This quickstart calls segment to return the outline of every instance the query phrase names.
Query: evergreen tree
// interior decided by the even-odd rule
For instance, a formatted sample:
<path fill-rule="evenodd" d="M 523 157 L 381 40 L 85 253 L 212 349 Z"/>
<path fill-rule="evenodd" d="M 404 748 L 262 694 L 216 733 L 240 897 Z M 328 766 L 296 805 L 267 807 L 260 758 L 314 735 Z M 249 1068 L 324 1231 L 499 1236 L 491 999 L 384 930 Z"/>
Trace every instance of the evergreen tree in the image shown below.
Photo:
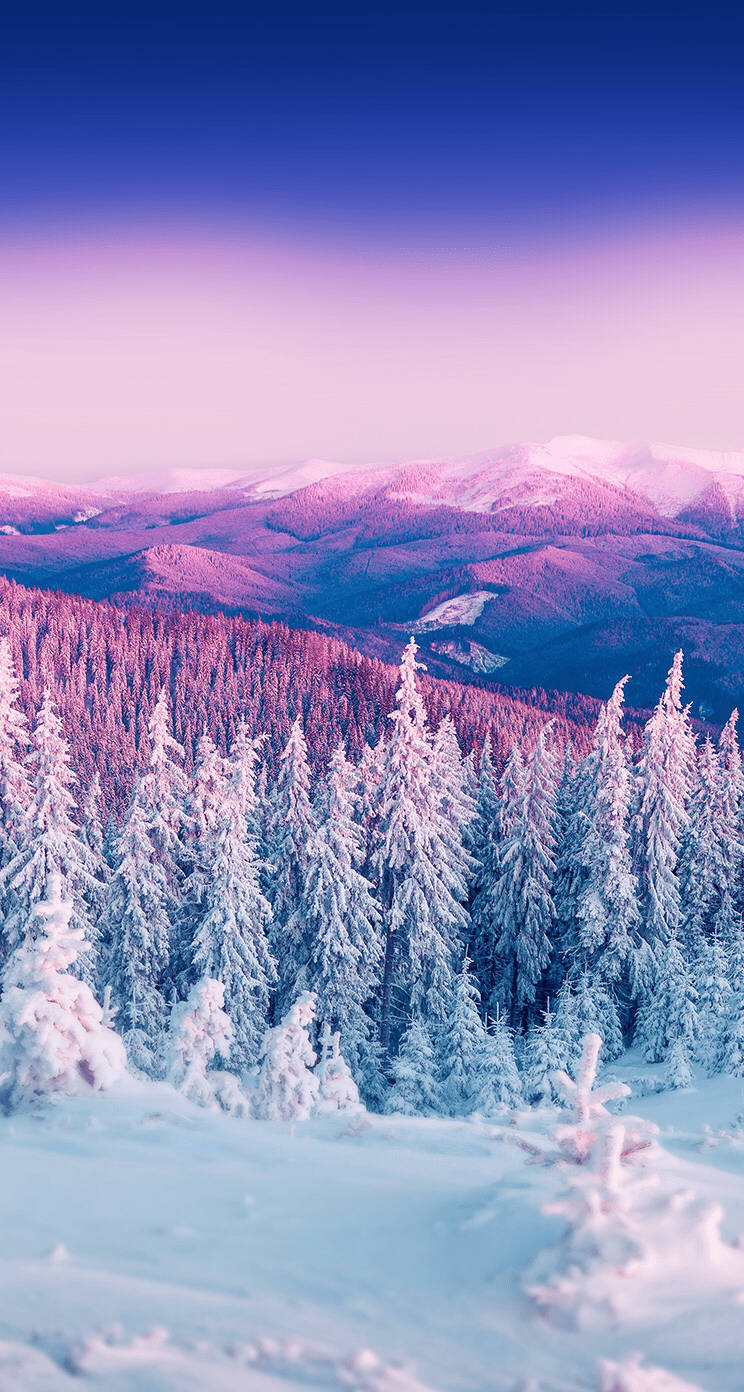
<path fill-rule="evenodd" d="M 31 793 L 25 759 L 29 741 L 26 717 L 18 706 L 19 686 L 8 638 L 4 636 L 0 640 L 0 871 L 18 853 L 25 833 L 25 822 L 31 802 Z"/>
<path fill-rule="evenodd" d="M 447 1111 L 453 1115 L 465 1115 L 472 1111 L 478 1071 L 483 1064 L 485 1030 L 479 1014 L 480 996 L 467 954 L 457 978 L 451 1015 L 442 1036 L 440 1053 L 443 1079 L 443 1103 Z"/>
<path fill-rule="evenodd" d="M 169 1082 L 197 1105 L 211 1107 L 216 1105 L 215 1079 L 221 1075 L 210 1076 L 209 1069 L 216 1055 L 228 1056 L 232 1045 L 232 1027 L 224 1008 L 224 990 L 220 982 L 203 977 L 192 987 L 186 1000 L 175 1004 L 172 1010 L 167 1044 L 166 1075 Z"/>
<path fill-rule="evenodd" d="M 701 747 L 694 775 L 688 810 L 688 820 L 682 843 L 679 872 L 682 913 L 680 938 L 688 959 L 692 960 L 702 954 L 722 894 L 732 868 L 726 854 L 724 816 L 723 783 L 719 757 L 708 737 Z"/>
<path fill-rule="evenodd" d="M 729 885 L 735 898 L 740 897 L 742 872 L 744 865 L 744 831 L 742 827 L 742 806 L 744 799 L 744 772 L 741 753 L 737 735 L 738 712 L 735 708 L 721 731 L 718 748 L 721 782 L 722 826 L 726 859 L 729 873 Z"/>
<path fill-rule="evenodd" d="M 502 1004 L 508 1011 L 514 1028 L 523 1025 L 551 956 L 550 932 L 554 916 L 552 889 L 556 782 L 554 757 L 547 743 L 547 729 L 540 733 L 522 788 L 516 817 L 502 846 L 500 876 L 494 888 L 496 916 L 501 925 L 501 935 L 495 947 L 501 975 L 495 987 L 493 1005 Z"/>
<path fill-rule="evenodd" d="M 380 791 L 375 864 L 384 919 L 385 947 L 381 1010 L 381 1036 L 384 1049 L 388 1050 L 396 1019 L 407 1012 L 426 1017 L 436 1030 L 445 1020 L 451 1006 L 455 961 L 468 928 L 465 872 L 453 862 L 437 788 L 432 776 L 431 744 L 423 700 L 416 684 L 417 646 L 412 637 L 402 656 L 395 712 L 391 715 L 392 731 L 385 748 L 385 761 Z"/>
<path fill-rule="evenodd" d="M 359 870 L 363 855 L 361 831 L 353 816 L 355 772 L 340 744 L 333 752 L 317 806 L 317 825 L 310 837 L 297 925 L 291 928 L 290 941 L 297 942 L 302 930 L 308 943 L 308 959 L 298 970 L 298 988 L 312 990 L 316 997 L 318 1024 L 339 1032 L 342 1051 L 359 1083 L 364 1081 L 375 1060 L 371 1042 L 372 1021 L 365 1008 L 378 993 L 382 971 L 382 948 L 379 907 L 373 896 L 372 886 Z"/>
<path fill-rule="evenodd" d="M 82 933 L 90 948 L 95 949 L 97 934 L 89 912 L 89 901 L 99 888 L 95 878 L 96 862 L 72 818 L 74 777 L 70 764 L 69 748 L 50 693 L 45 691 L 34 728 L 28 763 L 31 775 L 31 797 L 18 850 L 0 874 L 6 910 L 5 929 L 5 952 L 9 952 L 19 945 L 31 919 L 33 906 L 43 898 L 51 876 L 61 875 L 62 894 L 72 900 L 72 928 Z M 94 949 L 85 953 L 78 966 L 89 982 L 95 978 L 96 964 Z"/>
<path fill-rule="evenodd" d="M 287 742 L 280 757 L 278 778 L 273 793 L 269 830 L 270 882 L 270 897 L 273 909 L 275 932 L 273 945 L 280 968 L 280 1001 L 284 1006 L 292 996 L 300 968 L 307 960 L 309 943 L 302 924 L 298 917 L 308 857 L 308 847 L 315 824 L 310 797 L 310 773 L 307 758 L 307 747 L 301 723 L 298 717 L 294 722 Z"/>
<path fill-rule="evenodd" d="M 491 1021 L 483 1032 L 474 1061 L 473 1081 L 468 1102 L 468 1110 L 486 1116 L 519 1106 L 523 1099 L 523 1090 L 515 1058 L 512 1035 L 503 1017 Z"/>
<path fill-rule="evenodd" d="M 102 815 L 102 801 L 100 775 L 96 771 L 91 780 L 82 806 L 81 819 L 81 828 L 82 834 L 98 865 L 105 866 L 104 847 L 104 835 Z M 105 872 L 101 870 L 102 877 Z"/>
<path fill-rule="evenodd" d="M 576 1037 L 572 1029 L 570 1036 L 566 1033 L 559 1015 L 551 1010 L 549 1000 L 540 1021 L 532 1024 L 526 1035 L 523 1059 L 524 1090 L 528 1101 L 534 1104 L 552 1103 L 558 1096 L 553 1081 L 554 1074 L 558 1071 L 567 1071 L 575 1057 Z"/>
<path fill-rule="evenodd" d="M 224 989 L 225 1008 L 232 1024 L 233 1038 L 230 1060 L 233 1070 L 243 1074 L 255 1061 L 269 1018 L 271 992 L 278 975 L 267 937 L 272 911 L 260 888 L 258 856 L 245 810 L 253 798 L 244 785 L 253 783 L 254 761 L 249 752 L 240 759 L 232 757 L 212 840 L 213 848 L 203 893 L 202 914 L 195 933 L 193 948 L 193 974 L 198 978 L 204 976 L 219 981 Z"/>
<path fill-rule="evenodd" d="M 681 951 L 675 934 L 664 944 L 663 953 L 657 954 L 652 989 L 644 999 L 637 1016 L 635 1040 L 650 1063 L 665 1060 L 674 1044 L 678 1044 L 675 1054 L 677 1068 L 681 1071 L 681 1057 L 685 1053 L 688 1063 L 693 1056 L 698 1029 L 697 1004 L 698 995 L 693 983 L 692 972 Z"/>
<path fill-rule="evenodd" d="M 476 813 L 472 828 L 471 842 L 476 864 L 471 913 L 473 946 L 473 953 L 477 972 L 489 995 L 493 987 L 492 975 L 495 943 L 498 937 L 499 929 L 492 916 L 492 895 L 499 871 L 499 829 L 500 800 L 498 783 L 494 767 L 490 736 L 486 736 L 481 753 L 476 799 Z"/>
<path fill-rule="evenodd" d="M 146 814 L 150 838 L 171 889 L 175 889 L 181 881 L 183 870 L 189 859 L 183 837 L 187 826 L 186 804 L 188 795 L 188 784 L 182 766 L 185 755 L 183 747 L 170 732 L 168 701 L 164 687 L 159 694 L 148 723 L 148 730 L 151 750 L 148 768 L 140 781 L 138 792 L 139 801 Z"/>
<path fill-rule="evenodd" d="M 319 1114 L 358 1111 L 361 1107 L 359 1093 L 349 1068 L 340 1050 L 340 1035 L 332 1032 L 326 1023 L 321 1034 L 321 1055 L 316 1071 L 319 1092 L 315 1109 Z"/>
<path fill-rule="evenodd" d="M 602 1040 L 602 1050 L 605 1061 L 618 1058 L 623 1050 L 623 1038 L 616 1001 L 612 992 L 597 973 L 583 971 L 577 980 L 573 997 L 573 1026 L 576 1030 L 578 1039 L 582 1039 L 589 1033 L 597 1033 Z"/>
<path fill-rule="evenodd" d="M 694 742 L 687 709 L 682 707 L 682 651 L 676 654 L 667 679 L 665 690 L 644 731 L 643 751 L 638 770 L 640 802 L 636 825 L 636 870 L 644 913 L 643 931 L 652 959 L 676 935 L 680 926 L 680 892 L 677 867 L 681 839 L 688 822 L 687 808 L 694 766 Z"/>
<path fill-rule="evenodd" d="M 696 977 L 699 985 L 698 1013 L 700 1033 L 697 1055 L 710 1077 L 721 1071 L 726 1031 L 732 1013 L 733 993 L 728 974 L 729 968 L 725 944 L 716 927 L 705 943 L 697 965 Z"/>
<path fill-rule="evenodd" d="M 6 967 L 0 1011 L 0 1101 L 6 1110 L 58 1095 L 108 1087 L 126 1071 L 126 1060 L 122 1042 L 105 1021 L 104 1013 L 86 984 L 69 974 L 69 970 L 88 947 L 82 929 L 71 926 L 72 902 L 62 897 L 62 877 L 53 871 L 49 876 L 45 897 L 34 902 L 30 930 L 22 935 Z"/>
<path fill-rule="evenodd" d="M 591 753 L 584 771 L 583 786 L 584 805 L 579 825 L 580 841 L 576 849 L 580 869 L 576 897 L 576 916 L 579 960 L 600 979 L 616 984 L 628 980 L 630 959 L 635 950 L 640 920 L 637 883 L 631 867 L 629 840 L 631 780 L 621 727 L 626 677 L 617 683 L 609 700 L 602 708 L 595 731 Z"/>
<path fill-rule="evenodd" d="M 141 784 L 136 787 L 117 841 L 116 864 L 110 881 L 104 917 L 110 932 L 107 973 L 117 1014 L 117 1024 L 122 1033 L 130 1060 L 136 1068 L 152 1077 L 162 1076 L 164 1041 L 167 1014 L 165 998 L 169 960 L 169 909 L 172 902 L 163 866 L 155 855 L 150 837 L 148 811 L 142 803 Z"/>
<path fill-rule="evenodd" d="M 308 1031 L 314 1019 L 315 1003 L 312 993 L 304 992 L 299 996 L 281 1023 L 268 1030 L 261 1047 L 259 1072 L 254 1100 L 255 1115 L 261 1119 L 292 1122 L 309 1118 L 315 1106 L 319 1088 L 318 1080 L 312 1069 L 317 1057 L 310 1042 Z"/>
<path fill-rule="evenodd" d="M 387 1099 L 386 1109 L 389 1114 L 397 1113 L 406 1116 L 435 1115 L 439 1110 L 440 1100 L 434 1051 L 428 1027 L 421 1018 L 413 1017 L 401 1038 L 399 1050 L 392 1067 L 393 1083 Z"/>

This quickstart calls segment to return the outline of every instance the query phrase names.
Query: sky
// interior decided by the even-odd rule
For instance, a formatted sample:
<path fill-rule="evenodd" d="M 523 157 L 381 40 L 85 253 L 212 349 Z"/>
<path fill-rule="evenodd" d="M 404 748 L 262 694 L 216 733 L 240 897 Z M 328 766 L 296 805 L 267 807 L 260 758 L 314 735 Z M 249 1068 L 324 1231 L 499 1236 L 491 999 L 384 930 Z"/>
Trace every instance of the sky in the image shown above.
<path fill-rule="evenodd" d="M 744 15 L 725 6 L 544 4 L 290 3 L 120 6 L 26 4 L 4 21 L 0 51 L 0 469 L 73 479 L 175 466 L 229 467 L 318 456 L 352 462 L 461 454 L 513 441 L 577 433 L 744 449 L 741 375 L 744 347 L 744 101 L 739 71 Z"/>

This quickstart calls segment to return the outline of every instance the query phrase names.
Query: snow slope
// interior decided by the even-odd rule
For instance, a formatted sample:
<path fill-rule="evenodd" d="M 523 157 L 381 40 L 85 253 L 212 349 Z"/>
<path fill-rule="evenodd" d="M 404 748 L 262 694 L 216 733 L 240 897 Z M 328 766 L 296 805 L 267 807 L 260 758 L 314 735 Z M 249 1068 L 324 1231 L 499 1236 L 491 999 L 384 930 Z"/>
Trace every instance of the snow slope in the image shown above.
<path fill-rule="evenodd" d="M 559 1245 L 565 1221 L 541 1210 L 561 1185 L 559 1170 L 534 1165 L 503 1129 L 482 1123 L 375 1118 L 360 1128 L 337 1116 L 289 1129 L 198 1111 L 165 1086 L 125 1083 L 103 1097 L 64 1103 L 40 1117 L 18 1115 L 0 1122 L 3 1185 L 0 1189 L 0 1386 L 1 1392 L 122 1389 L 267 1392 L 344 1387 L 369 1392 L 594 1392 L 741 1391 L 741 1304 L 690 1271 L 673 1285 L 660 1280 L 654 1303 L 627 1295 L 624 1320 L 577 1328 L 553 1327 L 525 1296 L 525 1279 L 538 1255 Z M 658 1095 L 631 1104 L 661 1125 L 660 1181 L 670 1193 L 683 1188 L 724 1203 L 726 1236 L 744 1230 L 744 1132 L 735 1120 L 744 1102 L 742 1083 L 719 1078 L 687 1093 Z M 622 1368 L 636 1349 L 671 1380 L 625 1381 L 598 1372 L 601 1359 Z"/>

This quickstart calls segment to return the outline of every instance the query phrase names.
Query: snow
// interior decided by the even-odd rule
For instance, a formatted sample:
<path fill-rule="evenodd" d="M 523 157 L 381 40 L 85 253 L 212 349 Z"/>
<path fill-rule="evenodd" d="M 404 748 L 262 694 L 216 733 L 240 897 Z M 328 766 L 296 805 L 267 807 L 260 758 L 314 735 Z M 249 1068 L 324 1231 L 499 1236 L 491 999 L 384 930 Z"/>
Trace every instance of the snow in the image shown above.
<path fill-rule="evenodd" d="M 518 1131 L 484 1123 L 334 1115 L 297 1125 L 241 1120 L 196 1108 L 168 1085 L 124 1081 L 105 1094 L 71 1099 L 40 1115 L 22 1114 L 0 1120 L 2 1254 L 0 1258 L 0 1388 L 38 1392 L 64 1389 L 223 1392 L 293 1392 L 309 1386 L 387 1392 L 510 1392 L 520 1386 L 540 1392 L 741 1392 L 741 1304 L 716 1280 L 705 1281 L 693 1261 L 671 1281 L 625 1279 L 623 1319 L 576 1329 L 554 1328 L 525 1297 L 523 1287 L 539 1253 L 559 1249 L 566 1220 L 543 1211 L 565 1183 L 560 1166 L 535 1165 L 520 1145 L 503 1143 Z M 720 1078 L 687 1092 L 631 1098 L 630 1107 L 660 1125 L 657 1167 L 663 1192 L 690 1189 L 701 1202 L 721 1201 L 729 1241 L 744 1227 L 744 1130 L 734 1122 L 744 1103 L 742 1083 Z M 633 1056 L 612 1071 L 634 1079 L 639 1067 Z M 520 1115 L 538 1131 L 542 1113 Z"/>
<path fill-rule="evenodd" d="M 486 604 L 497 596 L 492 592 L 483 590 L 464 594 L 442 601 L 418 620 L 403 626 L 408 632 L 422 633 L 434 628 L 453 626 L 472 626 L 481 615 Z"/>

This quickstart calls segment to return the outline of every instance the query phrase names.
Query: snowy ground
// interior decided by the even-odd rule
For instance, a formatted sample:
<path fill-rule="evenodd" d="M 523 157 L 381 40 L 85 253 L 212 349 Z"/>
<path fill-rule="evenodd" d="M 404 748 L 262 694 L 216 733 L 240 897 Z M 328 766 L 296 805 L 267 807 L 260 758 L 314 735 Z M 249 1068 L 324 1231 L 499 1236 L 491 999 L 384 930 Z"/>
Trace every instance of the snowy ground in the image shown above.
<path fill-rule="evenodd" d="M 709 1283 L 692 1261 L 680 1277 L 629 1299 L 623 1319 L 557 1329 L 536 1311 L 523 1289 L 541 1250 L 557 1248 L 566 1220 L 540 1210 L 561 1185 L 558 1170 L 530 1163 L 524 1151 L 486 1124 L 375 1118 L 357 1129 L 338 1116 L 289 1128 L 199 1112 L 166 1086 L 125 1084 L 107 1095 L 60 1104 L 40 1117 L 20 1116 L 0 1121 L 2 1247 L 0 1251 L 0 1390 L 119 1389 L 284 1392 L 307 1387 L 360 1389 L 364 1392 L 514 1392 L 597 1392 L 601 1359 L 622 1363 L 633 1350 L 703 1392 L 740 1392 L 744 1383 L 744 1314 L 738 1290 Z M 663 1150 L 655 1165 L 669 1191 L 685 1187 L 725 1205 L 724 1236 L 744 1231 L 744 1134 L 735 1120 L 744 1109 L 744 1085 L 719 1078 L 689 1092 L 632 1099 L 630 1109 L 659 1123 Z M 656 1379 L 647 1387 L 675 1392 L 681 1384 Z M 604 1372 L 609 1392 L 626 1392 Z"/>

